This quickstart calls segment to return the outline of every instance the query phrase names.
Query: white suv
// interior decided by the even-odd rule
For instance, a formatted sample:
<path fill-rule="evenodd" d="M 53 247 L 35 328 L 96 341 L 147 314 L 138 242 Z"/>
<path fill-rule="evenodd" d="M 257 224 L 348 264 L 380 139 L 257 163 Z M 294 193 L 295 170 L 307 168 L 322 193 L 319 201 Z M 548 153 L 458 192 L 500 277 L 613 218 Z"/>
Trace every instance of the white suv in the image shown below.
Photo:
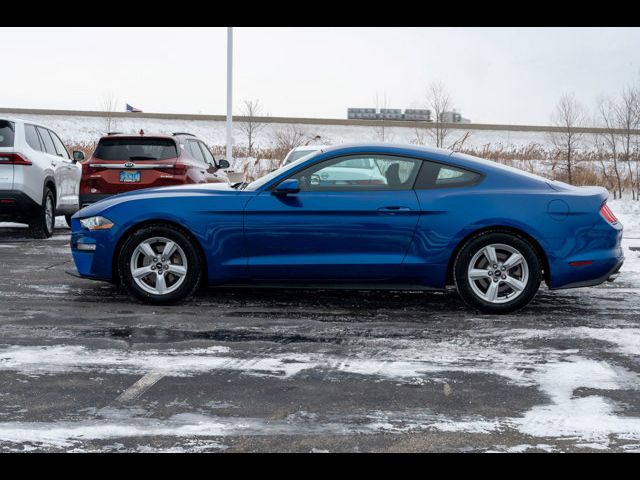
<path fill-rule="evenodd" d="M 28 223 L 33 236 L 39 238 L 50 237 L 53 233 L 56 215 L 65 215 L 68 222 L 71 215 L 78 210 L 78 196 L 81 168 L 76 159 L 84 158 L 81 152 L 74 152 L 73 160 L 57 134 L 48 128 L 30 121 L 8 118 L 0 118 L 0 221 L 12 221 Z"/>

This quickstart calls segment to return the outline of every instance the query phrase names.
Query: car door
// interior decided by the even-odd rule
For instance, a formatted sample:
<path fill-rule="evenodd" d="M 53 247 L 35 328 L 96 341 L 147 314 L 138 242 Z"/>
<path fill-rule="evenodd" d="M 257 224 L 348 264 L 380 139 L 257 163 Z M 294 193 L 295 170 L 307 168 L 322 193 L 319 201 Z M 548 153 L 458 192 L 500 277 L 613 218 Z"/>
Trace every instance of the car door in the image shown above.
<path fill-rule="evenodd" d="M 57 154 L 61 159 L 62 165 L 61 169 L 62 189 L 64 193 L 61 196 L 59 204 L 63 207 L 65 212 L 71 213 L 77 211 L 78 203 L 79 185 L 81 174 L 81 169 L 71 158 L 68 151 L 56 133 L 50 130 L 49 132 L 53 141 Z"/>
<path fill-rule="evenodd" d="M 56 150 L 52 137 L 49 132 L 49 130 L 43 127 L 36 126 L 36 128 L 44 149 L 43 155 L 50 164 L 51 169 L 53 170 L 55 183 L 56 185 L 57 207 L 59 208 L 64 205 L 64 200 L 68 195 L 68 187 L 65 182 L 66 176 L 66 166 Z"/>
<path fill-rule="evenodd" d="M 392 279 L 399 276 L 400 266 L 411 242 L 419 215 L 419 206 L 416 195 L 412 188 L 421 160 L 404 157 L 367 154 L 344 156 L 325 160 L 291 176 L 299 181 L 301 192 L 285 195 L 277 194 L 271 189 L 260 193 L 250 200 L 245 209 L 245 234 L 248 256 L 249 273 L 254 279 L 273 280 L 325 280 L 350 282 Z"/>

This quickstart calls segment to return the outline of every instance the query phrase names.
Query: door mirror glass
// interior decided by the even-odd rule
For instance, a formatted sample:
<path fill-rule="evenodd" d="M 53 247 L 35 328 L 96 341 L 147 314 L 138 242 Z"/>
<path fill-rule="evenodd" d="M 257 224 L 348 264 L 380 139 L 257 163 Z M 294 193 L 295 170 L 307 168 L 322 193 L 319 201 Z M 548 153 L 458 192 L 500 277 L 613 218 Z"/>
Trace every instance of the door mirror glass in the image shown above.
<path fill-rule="evenodd" d="M 81 151 L 73 151 L 73 161 L 76 162 L 81 161 L 85 159 L 85 156 L 83 152 Z"/>
<path fill-rule="evenodd" d="M 225 169 L 230 167 L 230 163 L 225 159 L 221 159 L 217 161 L 217 167 L 220 169 Z"/>
<path fill-rule="evenodd" d="M 275 187 L 274 192 L 276 194 L 281 194 L 298 193 L 300 190 L 299 182 L 298 179 L 286 179 L 277 186 Z"/>

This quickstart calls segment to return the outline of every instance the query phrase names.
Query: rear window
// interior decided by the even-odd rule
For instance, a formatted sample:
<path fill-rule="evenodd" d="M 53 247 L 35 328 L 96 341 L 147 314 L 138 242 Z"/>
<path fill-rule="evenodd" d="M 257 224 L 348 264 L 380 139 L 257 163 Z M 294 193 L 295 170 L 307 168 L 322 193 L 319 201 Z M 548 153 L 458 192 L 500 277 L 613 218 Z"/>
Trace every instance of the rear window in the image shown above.
<path fill-rule="evenodd" d="M 14 143 L 14 137 L 15 127 L 14 123 L 4 120 L 0 120 L 0 147 L 13 147 Z"/>
<path fill-rule="evenodd" d="M 481 174 L 460 168 L 428 161 L 424 161 L 421 169 L 415 184 L 415 189 L 432 189 L 469 186 L 479 183 L 483 178 Z"/>
<path fill-rule="evenodd" d="M 29 124 L 25 124 L 25 134 L 26 140 L 29 146 L 35 150 L 40 151 L 44 150 L 39 139 L 35 126 Z"/>
<path fill-rule="evenodd" d="M 176 145 L 174 141 L 170 139 L 154 138 L 113 138 L 109 139 L 104 139 L 100 141 L 93 155 L 96 158 L 104 160 L 135 160 L 139 161 L 150 160 L 164 160 L 174 158 L 178 156 Z"/>

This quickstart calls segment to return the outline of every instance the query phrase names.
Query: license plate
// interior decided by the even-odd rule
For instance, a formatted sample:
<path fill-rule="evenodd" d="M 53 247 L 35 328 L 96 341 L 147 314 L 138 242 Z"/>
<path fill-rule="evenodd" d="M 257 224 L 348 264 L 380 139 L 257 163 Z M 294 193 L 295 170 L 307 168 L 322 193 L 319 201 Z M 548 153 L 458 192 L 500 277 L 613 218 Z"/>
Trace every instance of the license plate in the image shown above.
<path fill-rule="evenodd" d="M 120 182 L 129 183 L 136 182 L 140 182 L 141 178 L 141 176 L 140 171 L 129 172 L 127 171 L 121 171 L 120 174 Z"/>

